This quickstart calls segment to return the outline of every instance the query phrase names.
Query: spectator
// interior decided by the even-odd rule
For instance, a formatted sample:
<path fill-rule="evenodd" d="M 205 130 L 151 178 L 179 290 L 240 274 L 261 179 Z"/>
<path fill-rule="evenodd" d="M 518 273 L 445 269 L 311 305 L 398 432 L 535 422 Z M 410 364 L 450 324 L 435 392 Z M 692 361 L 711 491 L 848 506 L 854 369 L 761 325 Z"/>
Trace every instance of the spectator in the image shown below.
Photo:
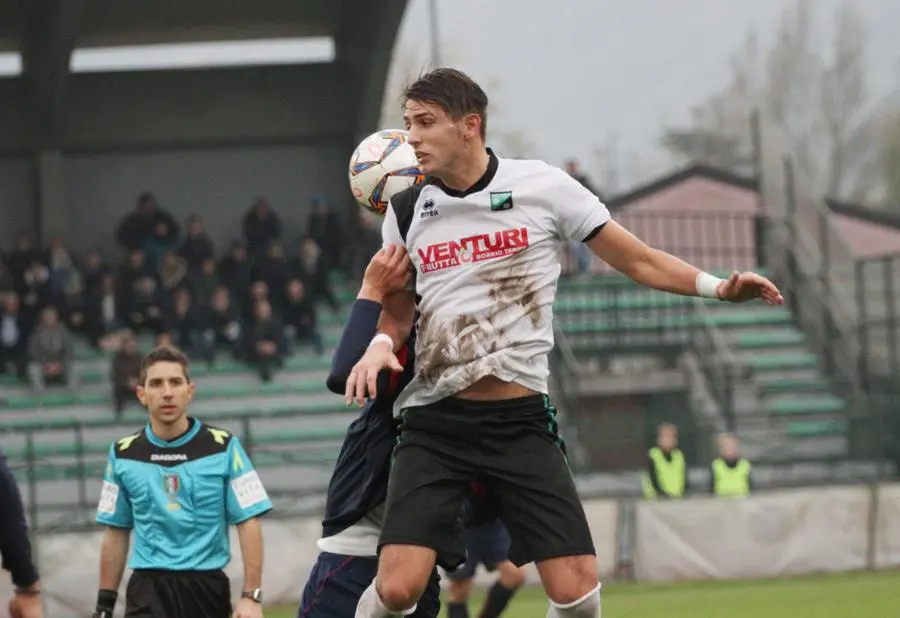
<path fill-rule="evenodd" d="M 167 311 L 171 308 L 175 292 L 180 288 L 187 284 L 187 265 L 184 259 L 180 257 L 174 252 L 169 251 L 165 254 L 158 270 L 159 288 L 157 296 L 157 301 L 162 311 Z"/>
<path fill-rule="evenodd" d="M 258 197 L 244 217 L 242 226 L 249 253 L 254 258 L 263 254 L 271 242 L 282 240 L 282 226 L 278 216 L 271 207 L 267 198 L 263 197 Z"/>
<path fill-rule="evenodd" d="M 381 249 L 382 241 L 380 228 L 376 225 L 371 214 L 360 208 L 357 212 L 357 231 L 355 241 L 352 245 L 353 257 L 353 264 L 350 275 L 357 281 L 361 281 L 367 266 L 372 257 Z"/>
<path fill-rule="evenodd" d="M 144 254 L 141 249 L 132 249 L 129 254 L 129 261 L 119 268 L 118 285 L 116 296 L 120 304 L 118 313 L 123 319 L 125 326 L 137 333 L 146 328 L 158 332 L 162 315 L 158 302 L 158 275 L 145 261 Z"/>
<path fill-rule="evenodd" d="M 256 304 L 260 301 L 269 301 L 271 305 L 269 294 L 268 285 L 263 281 L 256 281 L 250 286 L 248 294 L 243 306 L 244 310 L 243 316 L 245 323 L 249 324 L 254 322 L 255 318 L 255 312 Z"/>
<path fill-rule="evenodd" d="M 135 390 L 138 384 L 141 367 L 142 358 L 137 349 L 137 342 L 134 334 L 129 331 L 122 339 L 121 348 L 112 359 L 110 373 L 116 417 L 121 418 L 126 402 L 135 400 Z"/>
<path fill-rule="evenodd" d="M 87 309 L 82 275 L 75 269 L 65 278 L 65 284 L 59 291 L 55 301 L 55 305 L 64 322 L 71 331 L 79 333 L 86 331 L 86 313 Z"/>
<path fill-rule="evenodd" d="M 236 305 L 242 305 L 247 290 L 250 286 L 251 280 L 251 265 L 248 259 L 245 247 L 238 241 L 234 241 L 231 246 L 227 255 L 221 260 L 218 270 L 222 283 L 228 287 L 230 294 Z"/>
<path fill-rule="evenodd" d="M 6 374 L 11 364 L 18 378 L 24 379 L 26 375 L 26 369 L 28 362 L 27 348 L 30 331 L 30 324 L 28 319 L 21 313 L 19 299 L 15 294 L 5 296 L 2 313 L 0 313 L 0 374 Z"/>
<path fill-rule="evenodd" d="M 241 344 L 242 330 L 240 315 L 237 309 L 232 306 L 230 299 L 230 294 L 227 287 L 221 286 L 214 291 L 211 300 L 210 321 L 215 333 L 216 344 L 227 349 L 236 360 L 242 356 Z"/>
<path fill-rule="evenodd" d="M 47 254 L 46 261 L 49 272 L 49 279 L 50 291 L 54 301 L 63 294 L 63 290 L 69 285 L 69 280 L 78 274 L 76 267 L 68 250 L 63 243 L 62 238 L 56 237 L 51 240 L 50 247 Z"/>
<path fill-rule="evenodd" d="M 82 269 L 85 291 L 88 296 L 92 293 L 100 289 L 104 277 L 110 274 L 110 269 L 105 265 L 101 256 L 98 251 L 92 250 L 86 253 L 84 259 Z"/>
<path fill-rule="evenodd" d="M 28 346 L 29 363 L 28 368 L 28 376 L 33 389 L 37 392 L 42 392 L 48 383 L 63 384 L 72 388 L 76 386 L 72 369 L 72 342 L 70 334 L 64 326 L 60 324 L 58 314 L 54 308 L 48 307 L 41 312 L 39 325 L 31 336 Z"/>
<path fill-rule="evenodd" d="M 118 299 L 112 274 L 105 274 L 100 281 L 98 287 L 89 289 L 86 294 L 85 310 L 86 318 L 86 333 L 91 346 L 95 348 L 101 347 L 101 339 L 120 329 L 123 325 L 124 321 L 119 313 L 119 308 L 125 305 Z"/>
<path fill-rule="evenodd" d="M 316 353 L 321 356 L 324 352 L 324 348 L 321 335 L 316 322 L 316 310 L 314 305 L 306 295 L 304 286 L 300 280 L 294 279 L 287 284 L 286 297 L 282 315 L 284 324 L 285 354 L 292 355 L 295 349 L 295 344 L 299 341 L 307 341 L 311 343 Z"/>
<path fill-rule="evenodd" d="M 39 256 L 35 255 L 30 263 L 24 270 L 18 289 L 22 304 L 26 312 L 35 315 L 51 301 L 50 273 L 48 268 L 41 262 Z"/>
<path fill-rule="evenodd" d="M 339 309 L 339 305 L 331 287 L 328 270 L 324 262 L 320 259 L 321 251 L 315 240 L 307 236 L 301 242 L 299 255 L 291 260 L 288 266 L 288 275 L 292 278 L 301 279 L 313 302 L 325 301 L 337 315 Z"/>
<path fill-rule="evenodd" d="M 257 260 L 252 272 L 252 280 L 265 282 L 269 291 L 269 300 L 276 307 L 281 307 L 284 301 L 284 292 L 288 277 L 286 264 L 282 247 L 280 243 L 274 242 L 269 245 L 266 255 Z"/>
<path fill-rule="evenodd" d="M 175 341 L 177 346 L 186 351 L 192 360 L 202 360 L 211 366 L 214 362 L 215 333 L 208 315 L 208 309 L 197 305 L 193 303 L 189 292 L 185 289 L 180 289 L 175 293 L 173 310 L 170 315 L 166 331 L 170 333 Z"/>
<path fill-rule="evenodd" d="M 39 251 L 35 248 L 30 235 L 23 233 L 18 236 L 14 250 L 7 256 L 7 265 L 12 272 L 17 290 L 21 293 L 20 287 L 24 278 L 24 274 L 28 267 L 35 261 L 39 261 L 40 257 Z"/>
<path fill-rule="evenodd" d="M 199 271 L 189 274 L 190 286 L 195 303 L 201 306 L 209 307 L 213 293 L 221 285 L 221 281 L 216 269 L 216 261 L 211 257 L 204 260 Z"/>
<path fill-rule="evenodd" d="M 341 218 L 333 209 L 323 196 L 317 196 L 312 199 L 312 209 L 307 222 L 307 233 L 322 249 L 326 266 L 330 269 L 339 268 L 344 264 L 341 253 L 344 247 L 344 230 Z"/>
<path fill-rule="evenodd" d="M 206 233 L 204 223 L 202 219 L 199 215 L 191 215 L 187 221 L 188 233 L 179 250 L 179 254 L 186 261 L 188 268 L 192 273 L 200 270 L 202 265 L 206 260 L 213 259 L 214 255 L 214 247 L 212 241 Z"/>
<path fill-rule="evenodd" d="M 258 371 L 263 382 L 271 382 L 275 369 L 282 367 L 282 351 L 284 347 L 283 336 L 283 328 L 280 322 L 272 313 L 272 307 L 268 301 L 260 300 L 254 306 L 255 319 L 252 325 L 248 330 L 246 357 L 250 364 Z"/>
<path fill-rule="evenodd" d="M 139 196 L 136 208 L 122 220 L 117 231 L 117 240 L 122 247 L 128 250 L 139 249 L 143 250 L 147 242 L 153 238 L 157 229 L 157 223 L 164 223 L 168 239 L 173 243 L 179 234 L 179 226 L 171 215 L 159 207 L 155 195 L 146 191 Z"/>
<path fill-rule="evenodd" d="M 176 238 L 171 238 L 169 233 L 167 224 L 161 221 L 156 223 L 153 235 L 144 245 L 145 258 L 151 268 L 157 269 L 161 267 L 164 257 L 170 253 L 175 253 L 176 249 Z"/>
<path fill-rule="evenodd" d="M 15 278 L 7 263 L 7 257 L 0 255 L 0 295 L 3 295 L 15 292 L 16 286 Z"/>

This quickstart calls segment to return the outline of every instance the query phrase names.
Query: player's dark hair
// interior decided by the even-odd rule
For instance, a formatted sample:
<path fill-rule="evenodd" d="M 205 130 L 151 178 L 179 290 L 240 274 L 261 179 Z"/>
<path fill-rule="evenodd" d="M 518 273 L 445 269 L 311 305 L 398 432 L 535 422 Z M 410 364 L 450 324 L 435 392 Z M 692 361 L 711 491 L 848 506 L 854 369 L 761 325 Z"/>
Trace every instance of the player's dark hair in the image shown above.
<path fill-rule="evenodd" d="M 452 119 L 457 120 L 470 113 L 478 115 L 481 119 L 481 138 L 486 139 L 488 97 L 478 83 L 461 71 L 449 68 L 439 68 L 419 77 L 415 82 L 405 88 L 403 95 L 403 101 L 411 100 L 439 105 Z"/>
<path fill-rule="evenodd" d="M 169 362 L 176 363 L 182 366 L 184 376 L 187 382 L 191 381 L 189 369 L 189 361 L 186 355 L 178 349 L 172 346 L 166 345 L 162 345 L 155 348 L 145 356 L 142 360 L 140 371 L 139 382 L 142 386 L 146 382 L 147 374 L 149 367 L 160 362 Z"/>

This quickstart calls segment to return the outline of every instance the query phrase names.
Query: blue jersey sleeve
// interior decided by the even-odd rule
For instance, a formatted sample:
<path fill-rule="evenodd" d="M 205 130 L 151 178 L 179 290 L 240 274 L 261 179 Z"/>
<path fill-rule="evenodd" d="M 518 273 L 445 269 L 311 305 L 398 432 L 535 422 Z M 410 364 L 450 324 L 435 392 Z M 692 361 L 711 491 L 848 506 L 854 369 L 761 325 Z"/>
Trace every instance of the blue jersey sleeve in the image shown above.
<path fill-rule="evenodd" d="M 354 302 L 334 353 L 331 370 L 327 379 L 327 388 L 337 394 L 343 394 L 347 380 L 354 365 L 361 359 L 373 337 L 376 333 L 378 320 L 381 312 L 381 305 L 373 300 L 359 299 Z"/>
<path fill-rule="evenodd" d="M 262 483 L 249 458 L 237 437 L 233 436 L 229 444 L 227 461 L 228 465 L 227 510 L 229 524 L 239 524 L 247 520 L 264 514 L 271 510 L 273 506 Z"/>
<path fill-rule="evenodd" d="M 120 480 L 116 470 L 117 460 L 115 453 L 115 445 L 111 445 L 109 452 L 97 511 L 96 522 L 103 525 L 129 529 L 133 528 L 133 514 L 130 499 L 126 488 Z"/>

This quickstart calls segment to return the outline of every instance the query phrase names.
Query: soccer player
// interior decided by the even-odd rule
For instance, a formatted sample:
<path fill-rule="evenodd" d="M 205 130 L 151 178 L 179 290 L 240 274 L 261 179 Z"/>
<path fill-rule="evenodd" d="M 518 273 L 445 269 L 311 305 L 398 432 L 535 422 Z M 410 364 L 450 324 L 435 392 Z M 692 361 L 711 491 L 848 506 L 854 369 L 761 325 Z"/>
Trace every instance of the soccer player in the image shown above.
<path fill-rule="evenodd" d="M 525 572 L 523 567 L 518 567 L 508 560 L 510 537 L 504 525 L 496 519 L 491 522 L 466 530 L 464 534 L 466 542 L 466 562 L 456 570 L 446 575 L 450 581 L 447 592 L 448 600 L 448 618 L 469 618 L 468 605 L 474 578 L 479 564 L 483 565 L 489 572 L 498 571 L 498 578 L 489 590 L 478 618 L 498 618 L 502 614 L 514 594 L 525 582 Z"/>
<path fill-rule="evenodd" d="M 8 605 L 11 618 L 42 618 L 44 614 L 41 602 L 41 586 L 39 574 L 33 560 L 28 528 L 19 488 L 7 462 L 4 452 L 0 448 L 0 560 L 2 568 L 9 571 L 15 588 L 15 593 Z"/>
<path fill-rule="evenodd" d="M 377 548 L 387 491 L 391 454 L 397 439 L 397 425 L 392 412 L 395 397 L 413 376 L 413 335 L 409 340 L 398 352 L 397 364 L 381 376 L 383 383 L 378 398 L 367 401 L 361 415 L 350 424 L 328 488 L 325 518 L 318 546 L 321 551 L 306 583 L 298 609 L 298 618 L 327 618 L 353 615 L 361 594 L 372 583 L 377 571 Z M 336 349 L 327 383 L 330 390 L 342 395 L 351 369 L 362 356 L 375 333 L 384 298 L 404 289 L 411 278 L 409 257 L 401 247 L 389 247 L 379 251 L 371 260 Z M 413 616 L 417 618 L 436 618 L 440 608 L 440 589 L 437 571 L 433 570 Z"/>
<path fill-rule="evenodd" d="M 138 400 L 149 410 L 149 423 L 142 429 L 111 444 L 96 520 L 106 526 L 101 547 L 99 589 L 95 618 L 112 618 L 128 553 L 131 533 L 134 529 L 134 545 L 129 565 L 134 570 L 126 588 L 125 618 L 261 618 L 263 545 L 260 516 L 271 510 L 272 504 L 238 437 L 186 415 L 195 390 L 186 357 L 174 347 L 157 347 L 143 359 L 137 392 Z M 222 569 L 230 562 L 229 525 L 236 525 L 243 559 L 243 587 L 240 599 L 232 615 L 230 583 Z"/>
<path fill-rule="evenodd" d="M 405 91 L 404 118 L 422 170 L 431 180 L 394 195 L 382 226 L 384 244 L 406 247 L 416 271 L 415 288 L 384 299 L 377 335 L 347 381 L 347 400 L 377 396 L 376 375 L 396 361 L 395 355 L 413 326 L 414 313 L 418 308 L 416 374 L 394 404 L 403 422 L 393 462 L 376 579 L 360 600 L 356 616 L 366 618 L 403 615 L 416 601 L 427 582 L 436 559 L 461 562 L 464 557 L 454 554 L 454 517 L 471 480 L 481 477 L 496 496 L 500 516 L 511 536 L 510 559 L 517 565 L 535 561 L 550 602 L 548 618 L 589 618 L 600 614 L 600 589 L 591 534 L 561 443 L 548 393 L 548 354 L 553 345 L 552 310 L 560 268 L 557 249 L 559 241 L 580 240 L 604 261 L 642 285 L 677 294 L 710 297 L 736 302 L 760 298 L 773 305 L 784 301 L 776 286 L 756 273 L 736 273 L 723 281 L 663 252 L 650 248 L 614 221 L 600 200 L 563 171 L 539 161 L 501 159 L 485 146 L 488 97 L 479 85 L 460 71 L 442 68 L 422 76 Z"/>

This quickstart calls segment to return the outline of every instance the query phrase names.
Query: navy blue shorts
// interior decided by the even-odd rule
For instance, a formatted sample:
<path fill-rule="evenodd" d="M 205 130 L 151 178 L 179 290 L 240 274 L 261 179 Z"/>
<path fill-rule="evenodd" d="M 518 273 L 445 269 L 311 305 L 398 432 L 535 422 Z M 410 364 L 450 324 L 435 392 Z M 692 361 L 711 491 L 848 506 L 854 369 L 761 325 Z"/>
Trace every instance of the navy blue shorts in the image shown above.
<path fill-rule="evenodd" d="M 347 556 L 321 552 L 311 572 L 303 592 L 297 614 L 298 618 L 341 618 L 354 616 L 360 596 L 376 577 L 378 564 L 377 558 Z M 418 603 L 416 612 L 412 614 L 412 618 L 437 618 L 440 610 L 440 587 L 438 574 L 435 569 L 429 584 Z"/>
<path fill-rule="evenodd" d="M 493 522 L 465 530 L 464 534 L 466 549 L 466 562 L 454 571 L 447 574 L 448 578 L 452 580 L 463 580 L 471 578 L 475 575 L 478 565 L 482 564 L 489 571 L 495 570 L 499 563 L 508 560 L 508 554 L 510 546 L 510 537 L 506 527 L 497 518 Z"/>

